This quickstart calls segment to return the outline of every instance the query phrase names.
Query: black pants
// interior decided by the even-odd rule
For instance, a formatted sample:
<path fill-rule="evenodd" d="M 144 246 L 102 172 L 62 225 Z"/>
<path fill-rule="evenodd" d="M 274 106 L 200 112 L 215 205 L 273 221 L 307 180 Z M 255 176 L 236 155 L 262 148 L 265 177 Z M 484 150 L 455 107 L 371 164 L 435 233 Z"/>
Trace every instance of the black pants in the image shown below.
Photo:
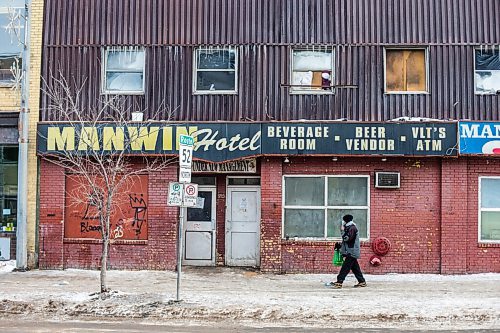
<path fill-rule="evenodd" d="M 353 270 L 352 271 L 358 281 L 359 282 L 365 282 L 363 275 L 358 262 L 357 259 L 350 256 L 346 256 L 345 258 L 344 256 L 344 261 L 340 271 L 337 277 L 337 282 L 342 283 L 345 279 L 349 272 L 349 271 Z"/>

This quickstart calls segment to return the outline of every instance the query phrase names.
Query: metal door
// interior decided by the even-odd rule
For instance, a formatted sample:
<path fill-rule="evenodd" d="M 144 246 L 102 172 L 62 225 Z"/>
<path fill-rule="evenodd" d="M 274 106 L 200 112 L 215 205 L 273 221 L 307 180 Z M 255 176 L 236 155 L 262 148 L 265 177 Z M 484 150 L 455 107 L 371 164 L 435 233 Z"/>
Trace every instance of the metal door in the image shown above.
<path fill-rule="evenodd" d="M 246 187 L 228 187 L 227 200 L 226 225 L 225 231 L 226 233 L 226 251 L 225 255 L 226 265 L 233 266 L 260 266 L 260 187 Z"/>
<path fill-rule="evenodd" d="M 187 208 L 187 217 L 184 226 L 185 243 L 183 259 L 182 263 L 186 265 L 201 266 L 215 266 L 216 222 L 216 191 L 215 187 L 204 187 L 200 186 L 198 192 L 198 196 L 204 199 L 203 208 Z"/>

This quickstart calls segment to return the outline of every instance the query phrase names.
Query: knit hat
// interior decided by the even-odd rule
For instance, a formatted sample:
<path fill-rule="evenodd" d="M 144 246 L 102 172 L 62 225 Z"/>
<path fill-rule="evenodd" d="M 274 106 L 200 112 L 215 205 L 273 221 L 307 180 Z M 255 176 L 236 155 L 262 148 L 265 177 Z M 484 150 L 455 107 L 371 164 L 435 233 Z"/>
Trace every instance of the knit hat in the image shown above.
<path fill-rule="evenodd" d="M 347 222 L 351 222 L 353 220 L 353 216 L 349 214 L 343 216 L 343 221 Z"/>

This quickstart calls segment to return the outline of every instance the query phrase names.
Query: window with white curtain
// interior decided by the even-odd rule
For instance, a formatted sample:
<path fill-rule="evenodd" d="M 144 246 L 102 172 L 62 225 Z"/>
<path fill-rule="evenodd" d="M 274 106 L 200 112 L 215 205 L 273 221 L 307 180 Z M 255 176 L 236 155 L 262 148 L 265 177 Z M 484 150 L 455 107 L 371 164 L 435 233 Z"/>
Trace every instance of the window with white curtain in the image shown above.
<path fill-rule="evenodd" d="M 122 47 L 118 48 L 107 48 L 104 55 L 103 92 L 107 94 L 144 94 L 145 88 L 145 52 L 144 48 L 138 47 Z"/>
<path fill-rule="evenodd" d="M 334 69 L 333 71 L 334 58 L 332 49 L 327 48 L 325 49 L 312 50 L 308 49 L 293 49 L 292 51 L 291 92 L 308 94 L 315 93 L 329 93 L 333 92 L 332 86 L 334 81 L 333 78 Z"/>

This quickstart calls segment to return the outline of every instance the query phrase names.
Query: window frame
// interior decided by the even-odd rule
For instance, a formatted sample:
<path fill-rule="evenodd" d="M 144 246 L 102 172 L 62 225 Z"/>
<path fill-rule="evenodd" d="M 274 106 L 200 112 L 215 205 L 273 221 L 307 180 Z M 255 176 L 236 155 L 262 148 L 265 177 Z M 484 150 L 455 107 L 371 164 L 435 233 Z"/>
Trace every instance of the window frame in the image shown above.
<path fill-rule="evenodd" d="M 239 79 L 238 81 L 239 71 L 239 51 L 237 46 L 224 46 L 210 47 L 205 46 L 194 48 L 193 57 L 193 62 L 192 87 L 193 95 L 238 95 L 238 87 Z M 216 50 L 230 50 L 234 51 L 235 55 L 235 69 L 198 69 L 198 58 L 197 56 L 199 51 L 213 51 Z M 197 77 L 198 71 L 211 72 L 234 72 L 234 86 L 235 86 L 234 90 L 197 90 L 197 83 L 198 79 Z"/>
<path fill-rule="evenodd" d="M 331 237 L 327 237 L 328 227 L 328 209 L 341 209 L 345 210 L 350 209 L 365 209 L 367 213 L 366 227 L 367 231 L 366 238 L 360 237 L 360 241 L 370 241 L 370 212 L 371 208 L 370 201 L 371 197 L 370 196 L 370 175 L 363 174 L 355 175 L 335 174 L 337 175 L 317 174 L 319 175 L 311 174 L 296 174 L 292 175 L 282 175 L 282 209 L 281 238 L 286 240 L 285 229 L 285 209 L 297 209 L 316 210 L 323 209 L 325 213 L 324 220 L 324 237 L 297 237 L 298 240 L 307 241 L 329 241 L 342 239 L 340 236 Z M 365 178 L 367 183 L 367 206 L 328 206 L 328 178 Z M 286 205 L 285 195 L 286 191 L 285 187 L 286 183 L 285 178 L 320 178 L 325 177 L 324 188 L 324 206 L 318 206 Z"/>
<path fill-rule="evenodd" d="M 4 15 L 8 16 L 10 11 L 13 10 L 17 12 L 22 15 L 25 15 L 25 9 L 24 2 L 19 2 L 19 4 L 15 0 L 13 4 L 7 5 L 0 5 L 0 15 Z M 22 59 L 23 53 L 23 41 L 18 40 L 18 50 L 14 53 L 10 53 L 4 54 L 3 59 L 12 59 L 15 63 L 16 59 L 20 62 L 19 70 L 23 70 L 23 63 Z M 19 30 L 19 38 L 24 39 L 25 35 L 25 25 L 26 23 L 23 17 L 19 17 L 19 26 L 15 25 Z M 0 80 L 0 88 L 5 87 L 14 87 L 16 84 L 14 74 L 9 80 Z M 3 27 L 0 27 L 1 30 L 0 33 L 10 34 L 8 31 L 3 31 Z M 11 41 L 11 43 L 15 43 L 17 41 Z M 3 69 L 5 70 L 9 70 L 9 74 L 11 69 Z M 15 36 L 11 36 L 12 40 Z"/>
<path fill-rule="evenodd" d="M 289 95 L 331 95 L 335 94 L 335 89 L 334 87 L 336 78 L 335 63 L 336 52 L 334 46 L 318 46 L 314 47 L 310 46 L 311 47 L 291 47 L 289 52 L 290 56 L 290 61 L 289 68 L 290 66 L 289 77 L 290 86 L 289 89 Z M 293 87 L 293 78 L 294 66 L 293 68 L 294 60 L 294 51 L 326 51 L 326 50 L 330 51 L 332 56 L 331 71 L 332 79 L 330 85 L 331 85 L 330 90 L 322 90 L 324 89 L 312 90 L 313 89 L 307 90 L 301 89 L 298 87 Z"/>
<path fill-rule="evenodd" d="M 106 95 L 145 95 L 146 86 L 146 67 L 147 55 L 146 48 L 141 46 L 137 47 L 137 51 L 142 51 L 144 54 L 144 62 L 142 70 L 143 77 L 142 78 L 142 90 L 131 90 L 123 91 L 107 90 L 107 79 L 106 75 L 108 72 L 127 73 L 140 73 L 135 70 L 107 71 L 108 63 L 108 55 L 110 51 L 121 51 L 125 52 L 127 49 L 132 50 L 136 47 L 134 46 L 117 47 L 115 46 L 108 46 L 102 48 L 103 63 L 101 73 L 101 94 Z"/>
<path fill-rule="evenodd" d="M 477 71 L 482 72 L 490 72 L 492 71 L 478 70 L 476 68 L 476 52 L 477 50 L 481 50 L 481 48 L 475 47 L 473 49 L 474 73 L 473 71 L 474 81 L 474 95 L 480 95 L 478 96 L 487 95 L 492 95 L 494 96 L 499 94 L 498 91 L 500 91 L 500 87 L 494 92 L 478 92 L 477 89 L 477 84 L 476 73 Z M 500 54 L 500 47 L 497 47 L 493 46 L 492 49 L 499 52 Z M 493 70 L 500 72 L 500 68 L 499 70 Z"/>
<path fill-rule="evenodd" d="M 500 214 L 500 207 L 496 208 L 483 208 L 481 207 L 482 201 L 481 203 L 482 191 L 482 179 L 493 179 L 500 180 L 500 176 L 479 176 L 478 181 L 478 236 L 478 243 L 496 244 L 500 244 L 500 239 L 498 240 L 485 240 L 481 239 L 482 221 L 482 214 L 480 214 L 484 211 L 495 212 L 499 212 Z"/>
<path fill-rule="evenodd" d="M 427 47 L 417 46 L 397 47 L 385 46 L 383 52 L 383 62 L 384 84 L 384 95 L 426 95 L 430 94 L 429 75 L 430 75 L 429 64 L 429 48 Z M 425 72 L 426 76 L 425 89 L 424 91 L 387 91 L 387 58 L 386 54 L 388 49 L 392 51 L 397 50 L 405 51 L 414 50 L 423 50 L 425 57 L 425 67 L 426 65 Z"/>
<path fill-rule="evenodd" d="M 10 69 L 1 69 L 0 67 L 0 71 L 6 71 L 8 70 L 11 76 L 9 79 L 10 80 L 2 80 L 0 75 L 0 87 L 13 87 L 16 85 L 15 78 Z M 23 63 L 22 58 L 21 56 L 13 56 L 9 57 L 2 58 L 4 59 L 12 59 L 15 63 L 16 61 L 16 60 L 20 63 L 19 70 L 23 71 L 22 70 Z"/>

